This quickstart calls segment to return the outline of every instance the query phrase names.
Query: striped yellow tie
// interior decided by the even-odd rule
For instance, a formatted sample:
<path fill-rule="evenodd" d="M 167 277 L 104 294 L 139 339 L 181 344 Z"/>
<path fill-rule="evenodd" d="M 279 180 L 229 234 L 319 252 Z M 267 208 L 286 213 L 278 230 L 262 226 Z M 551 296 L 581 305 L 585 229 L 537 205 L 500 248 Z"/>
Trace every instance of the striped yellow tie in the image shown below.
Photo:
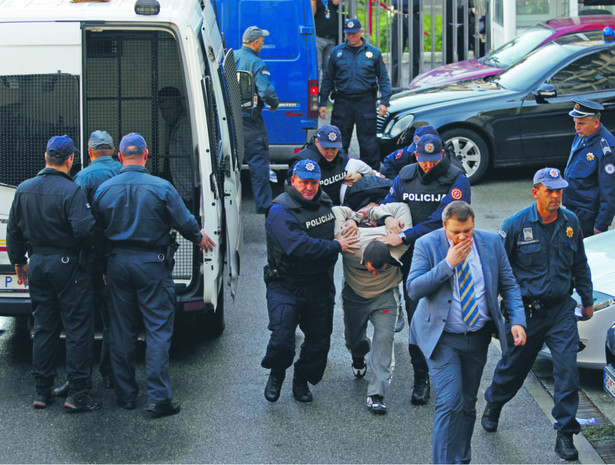
<path fill-rule="evenodd" d="M 477 303 L 475 295 L 475 290 L 469 263 L 466 257 L 461 265 L 457 267 L 457 277 L 459 286 L 460 300 L 461 304 L 463 321 L 472 328 L 474 328 L 480 319 Z"/>

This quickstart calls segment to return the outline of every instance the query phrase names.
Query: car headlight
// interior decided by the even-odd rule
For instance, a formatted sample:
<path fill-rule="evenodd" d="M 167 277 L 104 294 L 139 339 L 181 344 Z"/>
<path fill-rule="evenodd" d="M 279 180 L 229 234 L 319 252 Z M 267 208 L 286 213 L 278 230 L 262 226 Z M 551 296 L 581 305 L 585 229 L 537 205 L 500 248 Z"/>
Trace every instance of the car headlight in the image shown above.
<path fill-rule="evenodd" d="M 414 114 L 409 114 L 404 116 L 397 120 L 393 119 L 390 121 L 385 130 L 385 134 L 389 134 L 390 138 L 395 138 L 399 136 L 403 131 L 413 123 L 414 118 Z"/>

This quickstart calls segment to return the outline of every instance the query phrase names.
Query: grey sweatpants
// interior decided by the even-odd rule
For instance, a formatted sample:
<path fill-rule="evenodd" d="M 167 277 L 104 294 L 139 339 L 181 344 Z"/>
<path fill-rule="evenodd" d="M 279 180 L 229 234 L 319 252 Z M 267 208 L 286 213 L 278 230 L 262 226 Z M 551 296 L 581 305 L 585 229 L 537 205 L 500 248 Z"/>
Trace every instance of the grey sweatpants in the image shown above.
<path fill-rule="evenodd" d="M 375 395 L 384 396 L 392 377 L 395 362 L 394 355 L 394 331 L 399 307 L 396 287 L 390 289 L 371 299 L 366 299 L 356 294 L 346 283 L 342 292 L 344 332 L 346 346 L 353 357 L 365 357 L 368 353 L 367 362 L 368 396 Z M 366 333 L 368 321 L 371 321 L 374 328 L 373 341 L 369 340 Z"/>

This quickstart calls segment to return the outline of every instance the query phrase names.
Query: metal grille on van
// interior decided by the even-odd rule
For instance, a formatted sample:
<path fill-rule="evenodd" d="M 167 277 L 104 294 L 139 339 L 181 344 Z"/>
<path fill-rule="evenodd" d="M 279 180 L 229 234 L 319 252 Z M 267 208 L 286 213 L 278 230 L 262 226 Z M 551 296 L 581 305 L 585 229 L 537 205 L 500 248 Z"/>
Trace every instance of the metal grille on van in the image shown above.
<path fill-rule="evenodd" d="M 178 45 L 173 35 L 162 31 L 108 31 L 86 31 L 86 90 L 85 115 L 87 134 L 99 128 L 108 131 L 114 139 L 117 149 L 122 136 L 130 132 L 137 132 L 143 135 L 148 145 L 149 154 L 147 167 L 152 174 L 160 176 L 172 182 L 191 211 L 198 214 L 200 193 L 197 182 L 198 164 L 195 145 L 191 133 L 190 120 L 183 108 L 187 108 L 183 70 L 178 51 Z M 179 248 L 175 256 L 176 262 L 172 276 L 177 280 L 191 280 L 193 272 L 194 246 L 178 235 Z"/>
<path fill-rule="evenodd" d="M 25 180 L 35 176 L 45 165 L 44 155 L 48 139 L 55 135 L 68 134 L 79 147 L 79 83 L 77 77 L 64 74 L 41 75 L 0 76 L 0 183 L 16 186 Z"/>

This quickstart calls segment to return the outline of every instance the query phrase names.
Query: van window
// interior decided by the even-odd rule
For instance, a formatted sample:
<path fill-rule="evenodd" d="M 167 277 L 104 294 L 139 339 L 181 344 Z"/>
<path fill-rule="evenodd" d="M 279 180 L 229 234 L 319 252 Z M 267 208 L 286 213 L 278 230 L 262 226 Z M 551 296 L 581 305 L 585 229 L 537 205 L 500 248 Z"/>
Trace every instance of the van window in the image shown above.
<path fill-rule="evenodd" d="M 79 147 L 79 83 L 76 76 L 64 74 L 0 76 L 0 167 L 0 183 L 16 186 L 23 181 L 34 176 L 45 166 L 44 155 L 48 139 L 53 136 L 67 134 L 74 140 L 75 144 Z"/>
<path fill-rule="evenodd" d="M 86 84 L 85 115 L 87 135 L 98 129 L 106 130 L 113 136 L 117 150 L 122 136 L 130 132 L 137 132 L 143 135 L 148 145 L 149 154 L 147 166 L 151 173 L 169 180 L 176 188 L 190 211 L 198 213 L 198 165 L 185 86 L 185 77 L 179 49 L 176 39 L 171 33 L 164 31 L 130 30 L 87 30 L 86 35 L 86 49 L 85 80 Z M 173 278 L 191 280 L 193 271 L 193 246 L 182 238 L 175 256 L 176 263 L 173 274 Z"/>

